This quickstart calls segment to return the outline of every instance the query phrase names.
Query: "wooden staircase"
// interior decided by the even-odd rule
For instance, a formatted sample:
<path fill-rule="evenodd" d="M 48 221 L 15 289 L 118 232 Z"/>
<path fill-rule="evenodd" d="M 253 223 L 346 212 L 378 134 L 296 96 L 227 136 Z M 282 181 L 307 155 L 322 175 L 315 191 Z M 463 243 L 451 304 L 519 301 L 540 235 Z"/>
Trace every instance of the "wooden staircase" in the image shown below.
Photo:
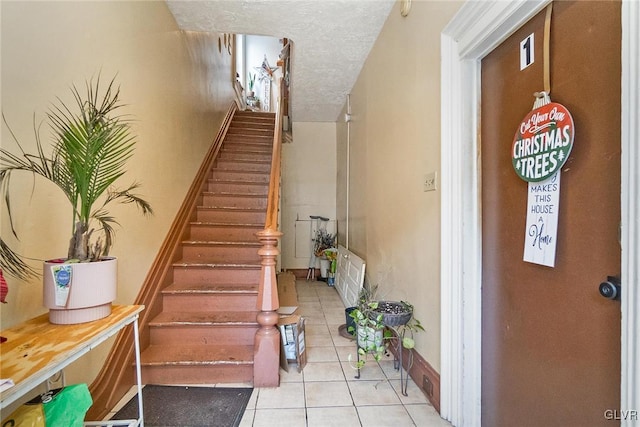
<path fill-rule="evenodd" d="M 275 114 L 237 111 L 233 117 L 217 157 L 175 255 L 168 275 L 172 281 L 160 291 L 159 311 L 148 323 L 147 347 L 143 346 L 141 358 L 143 384 L 200 384 L 253 382 L 254 339 L 259 326 L 256 320 L 258 312 L 257 303 L 261 264 L 258 252 L 261 246 L 256 235 L 265 225 L 275 119 Z"/>

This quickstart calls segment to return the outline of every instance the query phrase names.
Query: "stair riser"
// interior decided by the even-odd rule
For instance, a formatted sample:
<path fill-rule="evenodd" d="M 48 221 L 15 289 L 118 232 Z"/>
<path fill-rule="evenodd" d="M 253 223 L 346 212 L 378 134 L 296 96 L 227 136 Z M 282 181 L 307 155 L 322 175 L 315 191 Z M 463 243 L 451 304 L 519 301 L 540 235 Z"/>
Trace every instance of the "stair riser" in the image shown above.
<path fill-rule="evenodd" d="M 258 242 L 258 238 L 254 234 L 263 229 L 263 227 L 233 227 L 201 225 L 191 225 L 190 230 L 190 240 L 197 240 L 230 241 L 238 241 L 247 242 L 251 241 Z"/>
<path fill-rule="evenodd" d="M 219 159 L 216 163 L 216 170 L 229 170 L 248 171 L 252 171 L 269 172 L 271 168 L 271 163 L 248 162 Z"/>
<path fill-rule="evenodd" d="M 275 113 L 266 112 L 244 111 L 239 111 L 235 113 L 233 122 L 239 123 L 240 122 L 258 122 L 262 123 L 267 122 L 275 122 Z"/>
<path fill-rule="evenodd" d="M 205 345 L 212 344 L 224 344 L 229 346 L 238 345 L 253 345 L 258 326 L 253 327 L 245 326 L 241 327 L 235 326 L 218 326 L 214 327 L 202 326 L 181 326 L 152 326 L 150 329 L 150 343 L 158 345 L 164 343 L 181 343 L 182 345 L 201 344 Z"/>
<path fill-rule="evenodd" d="M 227 134 L 230 132 L 234 134 L 237 133 L 241 134 L 248 133 L 254 133 L 258 132 L 263 133 L 269 133 L 273 134 L 274 128 L 274 124 L 266 122 L 262 123 L 258 122 L 245 122 L 237 124 L 233 123 L 229 126 L 229 131 Z"/>
<path fill-rule="evenodd" d="M 264 224 L 266 218 L 266 214 L 264 211 L 250 212 L 239 212 L 223 210 L 211 210 L 203 209 L 197 211 L 197 221 L 206 222 L 237 223 L 249 223 Z"/>
<path fill-rule="evenodd" d="M 275 113 L 270 112 L 248 111 L 239 111 L 235 113 L 232 123 L 247 122 L 275 122 Z"/>
<path fill-rule="evenodd" d="M 254 149 L 256 148 L 263 149 L 268 148 L 272 149 L 273 143 L 273 136 L 242 135 L 227 135 L 224 142 L 224 148 L 237 148 L 241 147 Z"/>
<path fill-rule="evenodd" d="M 268 192 L 268 184 L 239 183 L 235 182 L 224 182 L 209 180 L 207 190 L 210 192 L 222 192 L 242 194 L 262 194 L 266 196 Z"/>
<path fill-rule="evenodd" d="M 263 144 L 261 143 L 256 144 L 250 143 L 243 143 L 239 142 L 225 143 L 220 153 L 221 156 L 227 153 L 247 153 L 265 155 L 271 155 L 273 150 L 272 147 L 272 142 L 270 141 Z"/>
<path fill-rule="evenodd" d="M 250 269 L 236 269 L 221 267 L 209 268 L 211 267 L 188 267 L 174 266 L 173 270 L 174 276 L 174 282 L 186 284 L 213 283 L 242 284 L 259 283 L 260 275 L 260 268 Z"/>
<path fill-rule="evenodd" d="M 273 132 L 260 134 L 245 134 L 238 132 L 234 133 L 229 133 L 225 136 L 223 148 L 259 148 L 263 150 L 268 148 L 272 150 L 273 148 Z"/>
<path fill-rule="evenodd" d="M 255 183 L 269 183 L 269 174 L 264 172 L 233 171 L 219 170 L 214 170 L 211 175 L 211 179 L 216 180 L 222 180 L 235 181 Z"/>
<path fill-rule="evenodd" d="M 143 366 L 142 371 L 142 380 L 143 384 L 165 384 L 170 385 L 207 384 L 253 382 L 253 364 L 241 364 L 237 365 L 213 365 L 191 366 Z"/>
<path fill-rule="evenodd" d="M 249 152 L 245 153 L 232 151 L 230 152 L 222 152 L 219 157 L 221 159 L 233 161 L 251 161 L 270 162 L 271 158 L 271 152 L 259 153 L 253 153 Z"/>
<path fill-rule="evenodd" d="M 242 126 L 230 126 L 229 131 L 228 129 L 227 135 L 240 136 L 248 136 L 273 137 L 273 128 L 269 129 L 270 128 L 262 128 L 254 127 L 250 128 Z"/>
<path fill-rule="evenodd" d="M 229 135 L 225 138 L 223 148 L 240 149 L 265 149 L 268 147 L 272 149 L 273 145 L 273 136 L 267 135 L 259 136 L 261 135 Z"/>
<path fill-rule="evenodd" d="M 248 119 L 261 120 L 275 120 L 275 113 L 270 112 L 250 111 L 237 111 L 234 115 L 234 120 Z"/>
<path fill-rule="evenodd" d="M 203 196 L 202 205 L 210 207 L 222 207 L 247 208 L 256 208 L 265 209 L 267 205 L 267 198 L 265 197 L 238 196 L 232 195 L 224 195 L 212 193 L 205 193 Z"/>
<path fill-rule="evenodd" d="M 243 261 L 244 262 L 259 262 L 260 258 L 257 252 L 259 248 L 251 246 L 247 247 L 219 246 L 187 245 L 183 245 L 183 261 L 187 262 L 202 263 L 227 263 Z"/>
<path fill-rule="evenodd" d="M 275 115 L 276 114 L 272 113 L 268 115 L 261 116 L 254 113 L 250 115 L 245 115 L 245 116 L 237 114 L 234 116 L 234 120 L 230 123 L 233 125 L 251 124 L 255 124 L 262 125 L 271 123 L 273 129 L 275 122 Z"/>
<path fill-rule="evenodd" d="M 237 311 L 255 311 L 257 295 L 255 294 L 163 294 L 163 311 L 168 312 L 208 311 L 207 312 L 236 310 Z"/>

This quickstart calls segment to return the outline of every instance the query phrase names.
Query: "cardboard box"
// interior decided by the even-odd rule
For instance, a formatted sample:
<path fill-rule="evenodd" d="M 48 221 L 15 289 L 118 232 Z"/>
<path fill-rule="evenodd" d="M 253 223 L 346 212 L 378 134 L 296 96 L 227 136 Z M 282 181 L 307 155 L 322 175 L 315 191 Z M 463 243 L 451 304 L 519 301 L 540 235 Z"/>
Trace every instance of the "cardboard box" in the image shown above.
<path fill-rule="evenodd" d="M 281 336 L 281 367 L 288 372 L 290 363 L 296 363 L 298 372 L 300 372 L 306 364 L 305 337 L 305 320 L 299 312 L 298 307 L 297 293 L 295 286 L 295 276 L 291 273 L 284 272 L 278 275 L 277 280 L 278 294 L 280 309 L 279 308 L 280 317 L 278 323 Z"/>
<path fill-rule="evenodd" d="M 288 372 L 290 363 L 297 364 L 297 372 L 301 372 L 306 364 L 305 328 L 305 318 L 298 316 L 298 321 L 295 323 L 279 325 L 281 336 L 282 347 L 281 345 L 281 367 Z"/>

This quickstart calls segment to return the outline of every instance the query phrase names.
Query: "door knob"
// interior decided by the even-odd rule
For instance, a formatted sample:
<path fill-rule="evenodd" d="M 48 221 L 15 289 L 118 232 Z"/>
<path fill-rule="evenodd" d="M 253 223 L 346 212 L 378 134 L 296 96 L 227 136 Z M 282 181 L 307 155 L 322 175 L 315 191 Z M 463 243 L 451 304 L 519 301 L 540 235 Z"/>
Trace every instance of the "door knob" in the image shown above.
<path fill-rule="evenodd" d="M 615 300 L 619 300 L 621 291 L 621 282 L 619 278 L 614 276 L 608 276 L 606 281 L 602 282 L 599 286 L 599 291 L 602 296 L 608 299 Z"/>

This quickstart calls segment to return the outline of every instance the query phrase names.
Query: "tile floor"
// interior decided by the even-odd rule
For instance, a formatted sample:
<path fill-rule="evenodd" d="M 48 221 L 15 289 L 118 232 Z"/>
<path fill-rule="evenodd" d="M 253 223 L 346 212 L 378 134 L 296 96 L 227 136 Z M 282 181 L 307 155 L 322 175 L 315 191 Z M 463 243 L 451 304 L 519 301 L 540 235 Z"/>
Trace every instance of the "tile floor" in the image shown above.
<path fill-rule="evenodd" d="M 426 426 L 430 427 L 451 426 L 442 419 L 417 386 L 410 379 L 406 397 L 400 393 L 400 372 L 393 369 L 393 359 L 389 358 L 378 363 L 370 359 L 362 370 L 360 379 L 355 379 L 356 372 L 348 360 L 350 354 L 355 357 L 355 343 L 339 335 L 338 327 L 345 323 L 344 306 L 337 292 L 323 282 L 297 280 L 296 285 L 300 310 L 306 321 L 307 366 L 299 374 L 294 366 L 287 372 L 281 370 L 280 388 L 255 388 L 241 422 L 240 427 L 325 427 L 338 426 L 343 427 L 362 426 L 383 427 Z"/>

